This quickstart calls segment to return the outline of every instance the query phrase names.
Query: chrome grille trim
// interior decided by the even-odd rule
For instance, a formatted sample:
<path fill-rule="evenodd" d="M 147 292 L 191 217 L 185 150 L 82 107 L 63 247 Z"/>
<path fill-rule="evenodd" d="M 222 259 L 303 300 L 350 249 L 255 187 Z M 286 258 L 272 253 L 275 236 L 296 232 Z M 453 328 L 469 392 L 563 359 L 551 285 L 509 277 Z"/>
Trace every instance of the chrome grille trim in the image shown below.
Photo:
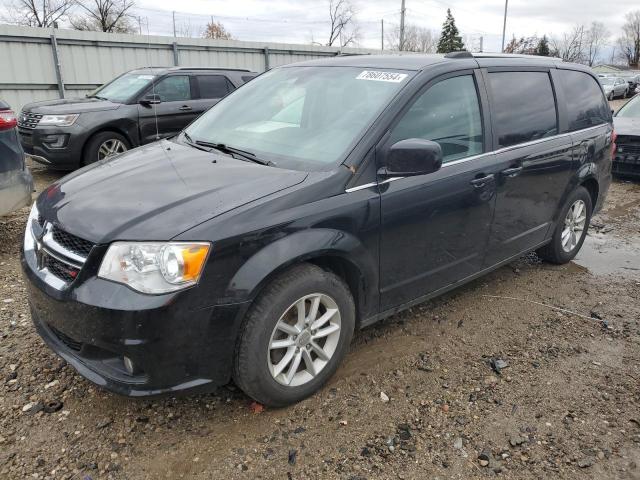
<path fill-rule="evenodd" d="M 18 127 L 29 129 L 35 129 L 39 123 L 43 116 L 42 114 L 37 114 L 29 112 L 24 112 L 24 111 L 19 114 L 18 120 Z"/>

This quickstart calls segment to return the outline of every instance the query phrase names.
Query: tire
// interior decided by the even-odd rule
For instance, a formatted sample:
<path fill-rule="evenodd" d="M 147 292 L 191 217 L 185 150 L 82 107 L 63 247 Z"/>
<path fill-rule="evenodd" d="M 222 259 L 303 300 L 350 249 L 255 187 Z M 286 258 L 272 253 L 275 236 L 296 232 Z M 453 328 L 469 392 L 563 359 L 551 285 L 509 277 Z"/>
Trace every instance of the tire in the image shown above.
<path fill-rule="evenodd" d="M 610 101 L 614 100 L 614 94 L 612 90 L 608 96 L 608 100 Z"/>
<path fill-rule="evenodd" d="M 562 210 L 557 225 L 550 243 L 539 249 L 537 253 L 542 259 L 548 262 L 556 264 L 564 264 L 572 260 L 578 253 L 583 243 L 587 233 L 593 208 L 591 197 L 588 191 L 580 185 L 570 196 Z M 579 234 L 575 230 L 576 226 L 579 222 L 574 224 L 574 234 L 575 244 L 570 238 L 568 244 L 563 244 L 564 232 L 571 228 L 568 217 L 571 209 L 572 214 L 576 212 L 575 208 L 581 201 L 584 209 L 584 222 L 583 227 Z"/>
<path fill-rule="evenodd" d="M 118 133 L 109 131 L 99 132 L 90 138 L 85 147 L 82 162 L 83 165 L 88 165 L 103 160 L 109 156 L 125 152 L 131 148 L 127 139 L 122 135 Z M 116 149 L 111 155 L 108 155 L 105 149 L 109 151 L 109 145 L 113 145 Z"/>
<path fill-rule="evenodd" d="M 333 374 L 348 351 L 355 327 L 355 308 L 352 296 L 347 286 L 337 275 L 310 264 L 300 264 L 277 276 L 257 298 L 247 314 L 236 345 L 233 378 L 237 386 L 256 401 L 271 407 L 282 407 L 299 401 L 315 393 Z M 337 314 L 333 313 L 329 321 L 316 330 L 298 331 L 297 336 L 289 335 L 278 328 L 282 323 L 300 321 L 297 315 L 299 302 L 303 300 L 305 316 L 310 318 L 311 306 L 315 297 L 304 299 L 316 294 L 320 294 L 318 318 L 329 314 L 337 307 Z M 325 337 L 308 341 L 323 345 L 323 351 L 332 352 L 326 361 L 319 357 L 313 348 L 295 345 L 273 349 L 274 342 L 299 342 L 306 343 L 308 336 L 302 332 L 326 332 L 329 327 L 335 330 L 335 322 L 339 322 L 339 330 Z M 314 376 L 310 374 L 305 359 L 306 352 L 310 352 L 308 358 L 316 371 Z M 279 367 L 288 355 L 293 355 L 291 360 L 279 374 Z M 297 355 L 300 355 L 299 366 L 293 371 Z M 332 300 L 331 311 L 324 304 Z M 287 385 L 287 376 L 292 378 Z M 287 323 L 287 330 L 293 326 Z"/>

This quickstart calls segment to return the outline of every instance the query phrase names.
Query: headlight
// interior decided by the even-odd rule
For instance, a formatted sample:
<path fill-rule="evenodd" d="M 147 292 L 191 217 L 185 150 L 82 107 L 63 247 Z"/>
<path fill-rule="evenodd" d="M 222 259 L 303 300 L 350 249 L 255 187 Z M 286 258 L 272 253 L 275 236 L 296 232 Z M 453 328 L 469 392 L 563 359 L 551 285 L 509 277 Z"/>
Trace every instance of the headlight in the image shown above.
<path fill-rule="evenodd" d="M 44 115 L 40 120 L 39 125 L 46 126 L 58 126 L 65 127 L 73 125 L 77 118 L 78 118 L 79 114 L 71 114 L 69 115 Z"/>
<path fill-rule="evenodd" d="M 200 277 L 210 250 L 210 244 L 203 242 L 190 243 L 180 242 L 161 243 L 157 242 L 114 242 L 109 248 L 101 264 L 98 277 L 124 284 L 137 291 L 149 294 L 160 294 L 179 290 L 196 284 Z"/>

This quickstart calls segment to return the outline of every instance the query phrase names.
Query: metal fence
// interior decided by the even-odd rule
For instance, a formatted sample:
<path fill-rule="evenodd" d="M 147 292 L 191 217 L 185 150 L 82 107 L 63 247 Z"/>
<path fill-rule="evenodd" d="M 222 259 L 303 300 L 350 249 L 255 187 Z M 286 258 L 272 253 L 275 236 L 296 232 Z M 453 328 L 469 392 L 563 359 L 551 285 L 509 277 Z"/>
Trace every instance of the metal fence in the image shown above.
<path fill-rule="evenodd" d="M 378 53 L 374 50 L 274 43 L 265 44 L 253 42 L 148 36 L 34 28 L 0 25 L 0 98 L 6 101 L 18 112 L 25 103 L 41 100 L 82 96 L 125 71 L 145 66 L 177 66 L 243 68 L 260 72 L 279 65 L 347 53 L 361 54 Z"/>

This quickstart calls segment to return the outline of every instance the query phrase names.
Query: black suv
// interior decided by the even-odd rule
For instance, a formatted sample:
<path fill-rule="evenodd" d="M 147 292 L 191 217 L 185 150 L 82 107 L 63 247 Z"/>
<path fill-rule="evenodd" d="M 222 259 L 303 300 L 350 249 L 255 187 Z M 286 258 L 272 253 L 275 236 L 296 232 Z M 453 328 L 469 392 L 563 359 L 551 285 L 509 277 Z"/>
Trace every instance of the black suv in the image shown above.
<path fill-rule="evenodd" d="M 247 70 L 200 68 L 168 68 L 150 67 L 127 72 L 99 88 L 84 99 L 71 99 L 36 102 L 24 106 L 18 120 L 19 133 L 24 150 L 32 159 L 55 169 L 72 170 L 147 143 L 177 134 L 193 120 L 225 96 L 258 75 Z"/>
<path fill-rule="evenodd" d="M 354 331 L 474 279 L 530 251 L 553 263 L 568 263 L 581 248 L 592 214 L 602 206 L 610 181 L 614 137 L 611 112 L 597 78 L 588 68 L 541 57 L 473 56 L 465 52 L 444 56 L 354 56 L 312 61 L 273 69 L 224 99 L 173 139 L 153 143 L 67 176 L 44 191 L 33 208 L 26 229 L 22 259 L 34 324 L 45 341 L 85 377 L 110 390 L 135 397 L 191 389 L 209 389 L 233 379 L 248 394 L 266 405 L 285 405 L 312 394 L 333 374 L 346 353 Z"/>

